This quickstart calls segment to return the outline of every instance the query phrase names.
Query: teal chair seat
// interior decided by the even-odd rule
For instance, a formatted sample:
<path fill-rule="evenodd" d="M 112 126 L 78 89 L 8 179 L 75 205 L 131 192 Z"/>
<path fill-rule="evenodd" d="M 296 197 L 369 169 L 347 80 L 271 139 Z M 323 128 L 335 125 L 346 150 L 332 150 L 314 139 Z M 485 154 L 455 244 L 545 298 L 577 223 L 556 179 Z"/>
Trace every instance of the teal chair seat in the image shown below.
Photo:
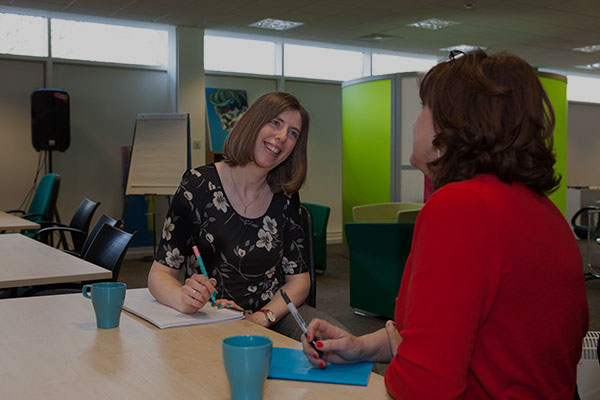
<path fill-rule="evenodd" d="M 395 307 L 395 300 L 398 294 L 406 262 L 411 250 L 414 223 L 345 223 L 345 229 L 346 237 L 348 242 L 350 258 L 350 304 L 352 308 L 393 319 Z"/>
<path fill-rule="evenodd" d="M 326 270 L 327 244 L 326 242 L 327 226 L 330 213 L 330 207 L 316 204 L 303 202 L 302 204 L 309 210 L 312 216 L 313 224 L 313 240 L 314 254 L 315 268 L 323 272 Z"/>

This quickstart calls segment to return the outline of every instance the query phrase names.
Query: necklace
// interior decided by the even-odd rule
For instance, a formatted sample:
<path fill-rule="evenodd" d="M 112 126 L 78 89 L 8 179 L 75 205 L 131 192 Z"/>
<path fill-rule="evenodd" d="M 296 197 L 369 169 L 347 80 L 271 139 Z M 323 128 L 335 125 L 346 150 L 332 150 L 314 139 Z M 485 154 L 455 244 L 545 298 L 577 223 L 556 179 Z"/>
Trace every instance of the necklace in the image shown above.
<path fill-rule="evenodd" d="M 235 190 L 240 200 L 240 201 L 244 207 L 244 211 L 243 214 L 245 215 L 249 206 L 253 204 L 260 196 L 261 195 L 263 190 L 267 183 L 266 179 L 257 192 L 258 193 L 254 199 L 248 203 L 249 204 L 244 203 L 244 199 L 237 187 L 237 183 L 235 181 L 233 177 L 232 170 L 233 168 L 230 167 L 230 177 L 233 184 Z"/>

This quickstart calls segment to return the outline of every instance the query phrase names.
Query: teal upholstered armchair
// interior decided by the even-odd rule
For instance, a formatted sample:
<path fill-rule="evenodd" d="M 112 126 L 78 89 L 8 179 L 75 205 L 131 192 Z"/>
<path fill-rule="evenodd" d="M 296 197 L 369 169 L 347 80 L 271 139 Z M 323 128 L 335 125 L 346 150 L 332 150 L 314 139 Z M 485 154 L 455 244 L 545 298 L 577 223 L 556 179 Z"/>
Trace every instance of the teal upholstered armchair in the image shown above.
<path fill-rule="evenodd" d="M 55 173 L 48 173 L 42 177 L 37 187 L 33 198 L 27 212 L 23 210 L 10 210 L 5 212 L 11 213 L 35 222 L 52 221 L 55 211 L 60 182 L 60 175 Z M 36 232 L 27 232 L 30 237 Z"/>
<path fill-rule="evenodd" d="M 327 226 L 330 213 L 330 207 L 321 205 L 303 202 L 302 204 L 310 211 L 313 221 L 313 238 L 315 269 L 325 272 L 326 268 L 326 238 Z"/>
<path fill-rule="evenodd" d="M 394 318 L 395 301 L 399 290 L 406 261 L 410 252 L 414 227 L 414 223 L 395 223 L 345 223 L 345 231 L 349 247 L 350 261 L 350 306 L 355 309 L 355 314 L 364 311 L 389 318 Z"/>

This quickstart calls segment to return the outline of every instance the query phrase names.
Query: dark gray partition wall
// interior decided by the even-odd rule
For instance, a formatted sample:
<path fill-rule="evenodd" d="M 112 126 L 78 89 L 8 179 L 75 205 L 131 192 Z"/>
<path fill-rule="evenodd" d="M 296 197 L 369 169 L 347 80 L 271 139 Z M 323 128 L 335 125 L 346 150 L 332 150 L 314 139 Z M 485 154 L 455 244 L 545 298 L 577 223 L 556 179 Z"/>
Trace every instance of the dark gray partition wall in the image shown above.
<path fill-rule="evenodd" d="M 6 210 L 18 208 L 31 186 L 35 176 L 38 154 L 33 148 L 31 138 L 30 97 L 32 90 L 43 86 L 43 77 L 44 67 L 41 62 L 19 61 L 13 60 L 0 60 L 0 183 L 1 187 L 0 210 Z"/>
<path fill-rule="evenodd" d="M 63 175 L 59 206 L 64 216 L 71 216 L 84 195 L 102 203 L 102 212 L 115 217 L 122 216 L 123 198 L 121 156 L 121 146 L 131 146 L 136 117 L 137 113 L 160 113 L 173 112 L 169 108 L 167 92 L 167 71 L 159 71 L 125 68 L 63 64 L 54 64 L 54 86 L 68 90 L 71 96 L 71 147 L 64 153 L 57 153 L 55 157 L 55 170 Z"/>
<path fill-rule="evenodd" d="M 570 186 L 600 186 L 600 104 L 569 102 L 568 109 L 567 162 L 567 184 Z"/>

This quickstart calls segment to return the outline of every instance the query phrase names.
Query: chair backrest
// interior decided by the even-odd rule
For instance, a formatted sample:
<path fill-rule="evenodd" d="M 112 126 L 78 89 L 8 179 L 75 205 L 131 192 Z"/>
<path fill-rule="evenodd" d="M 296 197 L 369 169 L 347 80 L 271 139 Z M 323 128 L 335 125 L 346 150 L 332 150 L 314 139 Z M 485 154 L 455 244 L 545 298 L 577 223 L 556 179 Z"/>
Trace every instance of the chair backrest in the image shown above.
<path fill-rule="evenodd" d="M 416 222 L 417 217 L 420 211 L 421 210 L 402 210 L 397 212 L 396 217 L 396 222 L 401 223 L 412 222 L 412 223 Z"/>
<path fill-rule="evenodd" d="M 390 318 L 394 318 L 395 298 L 397 297 L 405 265 L 411 249 L 414 223 L 345 223 L 345 231 L 349 249 L 350 261 L 350 306 L 359 309 Z"/>
<path fill-rule="evenodd" d="M 330 207 L 322 205 L 310 203 L 302 202 L 301 204 L 307 208 L 310 212 L 312 216 L 313 221 L 313 234 L 323 237 L 326 237 L 327 226 L 330 213 Z"/>
<path fill-rule="evenodd" d="M 86 238 L 81 248 L 80 254 L 83 259 L 86 255 L 91 243 L 93 242 L 96 236 L 102 227 L 106 224 L 115 227 L 119 228 L 121 225 L 121 221 L 112 218 L 104 214 L 102 214 L 89 233 Z"/>
<path fill-rule="evenodd" d="M 582 208 L 576 212 L 573 216 L 571 220 L 571 224 L 577 237 L 581 239 L 587 239 L 589 229 L 593 238 L 600 230 L 600 207 L 598 206 L 589 205 Z M 592 226 L 588 228 L 588 218 L 591 214 L 591 218 Z M 577 222 L 579 218 L 579 225 Z M 590 210 L 592 212 L 590 215 Z"/>
<path fill-rule="evenodd" d="M 315 265 L 314 259 L 313 230 L 313 224 L 311 212 L 305 205 L 301 204 L 300 209 L 301 224 L 304 232 L 304 240 L 307 256 L 307 264 L 309 272 L 310 282 L 310 289 L 309 294 L 305 302 L 308 306 L 316 307 L 316 288 Z"/>
<path fill-rule="evenodd" d="M 91 244 L 86 254 L 83 258 L 88 261 L 112 271 L 112 281 L 117 281 L 121 265 L 127 250 L 130 244 L 137 232 L 130 234 L 108 224 L 104 224 L 100 229 Z"/>
<path fill-rule="evenodd" d="M 28 210 L 26 214 L 44 214 L 41 216 L 31 217 L 30 219 L 34 221 L 52 221 L 55 210 L 60 183 L 60 175 L 55 173 L 49 173 L 42 177 L 36 189 L 35 193 Z"/>
<path fill-rule="evenodd" d="M 353 222 L 368 222 L 385 223 L 396 222 L 397 218 L 397 214 L 399 211 L 412 210 L 420 210 L 424 205 L 424 203 L 404 202 L 391 202 L 389 203 L 384 203 L 356 206 L 352 208 L 353 218 Z"/>
<path fill-rule="evenodd" d="M 72 238 L 75 251 L 80 252 L 87 236 L 91 220 L 100 203 L 84 198 L 73 215 L 69 224 L 70 227 L 85 232 L 86 236 L 86 237 L 80 235 L 72 235 Z"/>

